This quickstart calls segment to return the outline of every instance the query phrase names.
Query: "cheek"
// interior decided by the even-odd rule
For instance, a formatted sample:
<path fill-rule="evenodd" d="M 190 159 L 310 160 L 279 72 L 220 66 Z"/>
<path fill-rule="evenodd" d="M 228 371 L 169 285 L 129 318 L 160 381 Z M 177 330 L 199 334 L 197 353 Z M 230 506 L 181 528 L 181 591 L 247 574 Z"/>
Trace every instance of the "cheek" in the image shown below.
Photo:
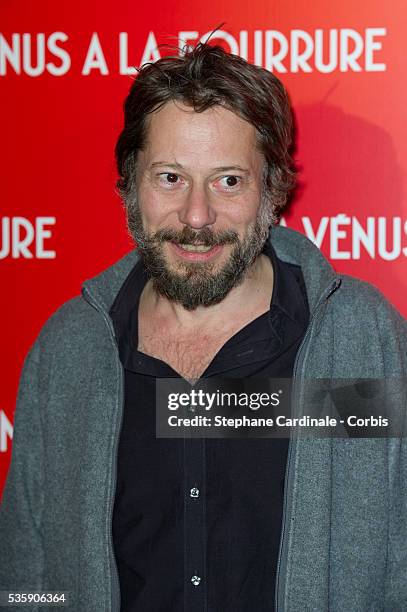
<path fill-rule="evenodd" d="M 260 207 L 257 201 L 252 201 L 248 199 L 244 198 L 232 208 L 234 209 L 228 211 L 224 218 L 231 224 L 233 224 L 237 227 L 242 228 L 243 231 L 250 225 L 255 222 Z"/>
<path fill-rule="evenodd" d="M 241 194 L 235 201 L 230 209 L 235 219 L 235 222 L 243 225 L 247 225 L 255 221 L 261 204 L 261 191 L 256 183 L 254 181 L 243 194 Z"/>
<path fill-rule="evenodd" d="M 149 226 L 159 226 L 165 224 L 168 219 L 172 219 L 174 215 L 174 204 L 176 203 L 169 198 L 165 198 L 162 194 L 157 194 L 155 190 L 147 186 L 139 188 L 139 203 L 140 211 L 145 223 Z"/>

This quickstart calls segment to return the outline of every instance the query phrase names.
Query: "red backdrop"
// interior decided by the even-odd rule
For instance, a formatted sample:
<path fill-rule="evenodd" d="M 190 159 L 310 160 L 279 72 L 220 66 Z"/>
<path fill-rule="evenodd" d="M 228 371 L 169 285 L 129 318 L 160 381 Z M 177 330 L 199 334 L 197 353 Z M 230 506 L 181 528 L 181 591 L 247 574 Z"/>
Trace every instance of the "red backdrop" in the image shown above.
<path fill-rule="evenodd" d="M 0 435 L 0 492 L 10 459 L 15 398 L 23 359 L 45 320 L 63 301 L 79 293 L 81 282 L 107 267 L 132 247 L 125 229 L 124 214 L 114 187 L 116 178 L 112 151 L 122 123 L 122 103 L 133 78 L 129 67 L 160 57 L 155 45 L 162 43 L 178 44 L 179 38 L 193 43 L 225 21 L 216 42 L 279 75 L 286 85 L 293 103 L 297 129 L 296 161 L 300 172 L 299 188 L 283 222 L 311 237 L 338 270 L 373 282 L 405 316 L 407 312 L 406 286 L 407 224 L 405 197 L 407 158 L 405 35 L 406 5 L 400 0 L 356 3 L 351 0 L 298 0 L 294 3 L 272 0 L 239 3 L 229 0 L 201 3 L 172 0 L 143 3 L 127 0 L 57 3 L 46 0 L 3 0 L 0 8 L 1 164 L 0 260 L 3 295 L 0 305 L 1 346 Z"/>

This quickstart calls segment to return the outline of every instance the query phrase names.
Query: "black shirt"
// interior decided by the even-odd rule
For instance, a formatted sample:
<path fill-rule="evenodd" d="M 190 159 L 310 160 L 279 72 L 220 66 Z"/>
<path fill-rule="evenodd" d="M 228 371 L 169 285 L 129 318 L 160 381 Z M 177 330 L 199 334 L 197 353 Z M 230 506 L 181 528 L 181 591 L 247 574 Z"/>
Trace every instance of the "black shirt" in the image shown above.
<path fill-rule="evenodd" d="M 117 482 L 113 519 L 113 544 L 119 574 L 122 612 L 253 612 L 273 612 L 276 571 L 281 530 L 285 470 L 288 446 L 288 439 L 217 439 L 155 438 L 155 382 L 157 377 L 181 377 L 168 364 L 138 351 L 138 307 L 140 295 L 148 278 L 140 259 L 124 283 L 111 310 L 122 362 L 125 369 L 125 404 L 118 451 Z M 271 260 L 274 272 L 274 286 L 270 310 L 247 325 L 226 342 L 201 377 L 223 376 L 228 378 L 257 377 L 291 377 L 296 354 L 308 324 L 309 310 L 301 267 L 280 261 L 269 241 L 262 250 Z"/>

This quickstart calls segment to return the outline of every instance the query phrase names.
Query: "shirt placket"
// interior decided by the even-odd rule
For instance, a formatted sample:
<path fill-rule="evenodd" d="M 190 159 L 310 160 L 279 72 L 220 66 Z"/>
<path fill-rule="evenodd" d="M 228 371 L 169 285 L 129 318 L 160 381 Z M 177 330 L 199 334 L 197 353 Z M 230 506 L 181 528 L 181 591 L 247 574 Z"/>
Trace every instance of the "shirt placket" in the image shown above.
<path fill-rule="evenodd" d="M 185 612 L 192 610 L 206 612 L 207 604 L 206 549 L 206 464 L 206 454 L 205 439 L 185 437 L 184 442 L 184 568 L 184 608 Z"/>

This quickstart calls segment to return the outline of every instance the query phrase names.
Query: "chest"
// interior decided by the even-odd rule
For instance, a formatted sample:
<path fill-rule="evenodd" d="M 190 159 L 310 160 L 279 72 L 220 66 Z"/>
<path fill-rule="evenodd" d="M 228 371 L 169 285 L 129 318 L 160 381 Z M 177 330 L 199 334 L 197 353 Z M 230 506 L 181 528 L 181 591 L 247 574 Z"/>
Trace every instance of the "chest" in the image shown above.
<path fill-rule="evenodd" d="M 173 369 L 186 379 L 190 380 L 199 378 L 203 373 L 216 355 L 234 332 L 224 333 L 209 333 L 171 334 L 165 334 L 154 331 L 152 332 L 142 327 L 139 330 L 139 339 L 138 350 L 146 354 L 161 360 L 168 364 Z"/>

